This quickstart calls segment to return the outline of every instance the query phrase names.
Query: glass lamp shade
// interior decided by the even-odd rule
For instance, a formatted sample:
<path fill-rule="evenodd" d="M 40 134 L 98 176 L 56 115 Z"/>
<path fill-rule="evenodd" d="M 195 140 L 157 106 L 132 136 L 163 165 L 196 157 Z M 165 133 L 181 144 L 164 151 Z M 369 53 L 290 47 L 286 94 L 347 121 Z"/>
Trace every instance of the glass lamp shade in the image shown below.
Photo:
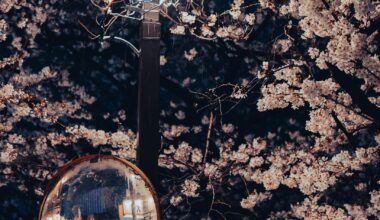
<path fill-rule="evenodd" d="M 89 155 L 74 160 L 62 167 L 51 181 L 46 192 L 40 211 L 39 220 L 147 220 L 160 220 L 158 200 L 156 193 L 152 185 L 142 171 L 134 165 L 125 160 L 111 156 L 103 155 Z"/>

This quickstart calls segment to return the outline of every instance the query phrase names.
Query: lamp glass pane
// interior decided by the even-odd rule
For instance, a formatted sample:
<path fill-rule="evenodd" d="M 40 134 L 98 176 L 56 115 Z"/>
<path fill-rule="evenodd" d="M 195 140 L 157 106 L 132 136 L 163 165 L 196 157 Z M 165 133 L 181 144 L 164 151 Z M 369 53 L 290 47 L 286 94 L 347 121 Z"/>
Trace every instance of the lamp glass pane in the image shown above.
<path fill-rule="evenodd" d="M 81 161 L 68 169 L 67 168 L 45 198 L 40 217 L 41 220 L 143 220 L 147 219 L 154 220 L 158 219 L 157 210 L 154 196 L 152 192 L 152 187 L 134 169 L 121 161 L 109 158 L 92 158 L 94 159 Z"/>

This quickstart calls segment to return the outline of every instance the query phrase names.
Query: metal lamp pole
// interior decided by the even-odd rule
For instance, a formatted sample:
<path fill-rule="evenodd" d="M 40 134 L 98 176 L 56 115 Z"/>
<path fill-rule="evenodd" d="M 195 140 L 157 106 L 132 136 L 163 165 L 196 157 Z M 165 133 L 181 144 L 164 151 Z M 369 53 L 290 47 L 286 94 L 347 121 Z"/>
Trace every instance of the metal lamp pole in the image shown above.
<path fill-rule="evenodd" d="M 159 0 L 153 0 L 150 2 L 143 3 L 143 11 L 148 10 L 145 14 L 141 25 L 140 42 L 141 51 L 140 55 L 138 97 L 138 137 L 137 160 L 137 164 L 146 174 L 157 187 L 158 155 L 160 146 L 159 123 L 159 114 L 160 110 L 159 105 L 159 94 L 160 90 L 159 86 L 160 58 L 160 31 L 161 25 L 159 21 L 159 8 L 149 10 L 150 9 L 159 4 Z"/>

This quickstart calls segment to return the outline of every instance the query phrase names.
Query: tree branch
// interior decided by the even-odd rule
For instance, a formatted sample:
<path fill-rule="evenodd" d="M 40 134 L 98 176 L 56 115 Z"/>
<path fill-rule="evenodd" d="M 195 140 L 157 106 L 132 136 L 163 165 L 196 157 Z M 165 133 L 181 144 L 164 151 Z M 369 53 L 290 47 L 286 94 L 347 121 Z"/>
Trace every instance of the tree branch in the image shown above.
<path fill-rule="evenodd" d="M 338 118 L 335 112 L 333 110 L 332 114 L 332 118 L 333 117 L 336 123 L 338 128 L 342 130 L 343 134 L 344 133 L 348 140 L 349 144 L 352 149 L 354 149 L 356 142 L 353 136 L 351 135 L 353 134 L 350 134 L 342 123 Z"/>
<path fill-rule="evenodd" d="M 359 107 L 363 113 L 371 117 L 378 124 L 380 124 L 380 110 L 375 104 L 371 103 L 363 92 L 360 88 L 360 83 L 358 83 L 358 79 L 356 79 L 340 70 L 335 66 L 329 63 L 328 64 L 329 70 L 332 76 L 335 80 L 341 87 L 344 91 L 345 91 L 351 96 L 353 103 Z"/>

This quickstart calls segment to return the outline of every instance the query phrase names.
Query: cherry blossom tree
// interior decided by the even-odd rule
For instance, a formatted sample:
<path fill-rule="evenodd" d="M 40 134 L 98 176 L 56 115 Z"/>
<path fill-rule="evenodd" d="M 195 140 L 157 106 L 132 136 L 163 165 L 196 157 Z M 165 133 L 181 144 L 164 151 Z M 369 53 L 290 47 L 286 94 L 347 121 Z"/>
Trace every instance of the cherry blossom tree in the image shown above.
<path fill-rule="evenodd" d="M 164 2 L 160 11 L 163 24 L 161 48 L 161 103 L 160 126 L 162 141 L 159 159 L 161 184 L 158 190 L 164 219 L 375 219 L 380 218 L 380 178 L 379 161 L 380 139 L 380 78 L 379 37 L 380 1 L 326 0 L 317 1 L 297 0 L 274 1 L 270 0 L 247 1 L 181 0 Z M 62 165 L 77 156 L 89 154 L 111 154 L 134 162 L 136 153 L 137 50 L 111 39 L 117 37 L 128 40 L 132 46 L 138 44 L 138 23 L 126 18 L 122 6 L 126 1 L 55 1 L 0 0 L 0 144 L 1 148 L 0 177 L 0 219 L 37 219 L 39 205 L 47 182 Z"/>

